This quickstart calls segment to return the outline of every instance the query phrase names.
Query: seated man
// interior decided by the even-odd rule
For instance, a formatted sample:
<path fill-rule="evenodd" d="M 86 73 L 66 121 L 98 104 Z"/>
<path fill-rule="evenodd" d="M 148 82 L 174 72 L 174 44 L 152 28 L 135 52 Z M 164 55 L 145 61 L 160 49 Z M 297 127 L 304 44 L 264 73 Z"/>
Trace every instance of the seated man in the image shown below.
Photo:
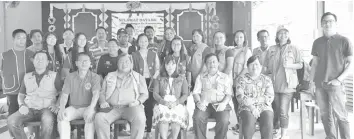
<path fill-rule="evenodd" d="M 58 116 L 58 127 L 61 139 L 70 139 L 70 132 L 71 130 L 70 121 L 83 118 L 85 121 L 85 139 L 94 139 L 94 125 L 93 120 L 95 113 L 95 108 L 99 97 L 100 85 L 100 79 L 101 79 L 99 75 L 89 70 L 91 65 L 90 56 L 85 53 L 79 53 L 77 57 L 76 65 L 79 70 L 69 74 L 64 83 L 63 90 L 60 101 L 60 110 Z M 69 107 L 65 108 L 69 95 L 70 99 Z"/>
<path fill-rule="evenodd" d="M 52 135 L 53 127 L 55 119 L 55 115 L 58 111 L 58 105 L 56 97 L 59 93 L 62 87 L 60 75 L 58 73 L 51 71 L 47 69 L 49 56 L 47 55 L 45 51 L 37 51 L 34 55 L 33 63 L 36 71 L 30 72 L 25 74 L 20 90 L 18 97 L 18 102 L 20 107 L 19 110 L 10 116 L 9 115 L 7 123 L 9 130 L 10 134 L 14 136 L 15 139 L 27 139 L 26 135 L 24 131 L 24 122 L 39 120 L 41 121 L 41 128 L 40 139 L 48 139 L 53 138 Z"/>
<path fill-rule="evenodd" d="M 262 68 L 257 56 L 253 56 L 248 59 L 247 63 L 248 71 L 245 75 L 241 75 L 237 80 L 236 89 L 236 97 L 239 104 L 239 111 L 238 111 L 242 121 L 242 132 L 244 136 L 244 139 L 252 139 L 255 129 L 255 124 L 258 118 L 259 121 L 261 136 L 262 139 L 273 139 L 272 135 L 273 125 L 273 113 L 272 104 L 274 97 L 274 92 L 272 82 L 268 76 L 261 74 Z"/>
<path fill-rule="evenodd" d="M 218 70 L 219 63 L 218 58 L 215 54 L 211 53 L 211 54 L 206 55 L 205 60 L 207 71 L 198 75 L 193 92 L 193 96 L 197 107 L 194 112 L 193 118 L 195 134 L 195 138 L 200 139 L 206 139 L 206 131 L 208 118 L 211 116 L 215 117 L 216 121 L 215 132 L 215 139 L 224 139 L 227 134 L 231 107 L 229 104 L 232 94 L 232 80 L 228 75 L 223 73 Z"/>
<path fill-rule="evenodd" d="M 104 109 L 108 109 L 108 111 L 102 112 L 97 113 L 95 117 L 95 128 L 99 139 L 110 139 L 110 125 L 116 120 L 120 119 L 124 119 L 128 120 L 131 124 L 131 139 L 143 139 L 144 132 L 146 119 L 142 102 L 143 104 L 148 97 L 148 92 L 145 80 L 143 76 L 136 72 L 132 70 L 132 60 L 130 55 L 124 53 L 118 56 L 118 71 L 110 72 L 104 79 L 99 99 L 100 107 Z"/>

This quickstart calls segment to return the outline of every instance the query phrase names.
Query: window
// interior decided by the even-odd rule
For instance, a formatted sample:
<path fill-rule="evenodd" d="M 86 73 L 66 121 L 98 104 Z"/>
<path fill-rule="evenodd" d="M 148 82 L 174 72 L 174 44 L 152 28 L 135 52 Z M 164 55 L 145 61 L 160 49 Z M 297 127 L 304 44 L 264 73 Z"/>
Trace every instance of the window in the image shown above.
<path fill-rule="evenodd" d="M 305 3 L 300 1 L 254 1 L 252 8 L 252 38 L 251 36 L 253 46 L 251 47 L 254 48 L 259 47 L 259 43 L 256 36 L 258 31 L 264 29 L 268 30 L 270 39 L 269 41 L 270 45 L 275 45 L 275 37 L 278 26 L 284 25 L 289 31 L 290 38 L 293 44 L 299 48 L 302 52 L 304 60 L 308 62 L 311 58 L 311 54 L 310 56 L 313 41 L 317 38 L 317 5 L 316 1 L 309 1 Z"/>

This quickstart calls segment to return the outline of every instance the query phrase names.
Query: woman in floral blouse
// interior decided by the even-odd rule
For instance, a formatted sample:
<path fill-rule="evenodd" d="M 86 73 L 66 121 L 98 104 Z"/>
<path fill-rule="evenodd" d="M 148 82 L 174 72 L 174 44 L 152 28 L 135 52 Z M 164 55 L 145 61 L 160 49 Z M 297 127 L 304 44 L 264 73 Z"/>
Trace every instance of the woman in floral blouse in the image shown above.
<path fill-rule="evenodd" d="M 255 56 L 251 56 L 247 61 L 247 67 L 249 72 L 245 74 L 238 77 L 236 87 L 236 97 L 239 104 L 239 110 L 238 112 L 241 118 L 242 122 L 242 132 L 244 136 L 244 139 L 252 139 L 255 129 L 255 124 L 258 118 L 260 122 L 260 130 L 262 139 L 272 139 L 273 121 L 274 113 L 273 115 L 272 105 L 271 105 L 274 98 L 274 94 L 272 82 L 268 76 L 261 74 L 262 67 L 259 62 L 258 58 Z"/>
<path fill-rule="evenodd" d="M 169 126 L 171 126 L 172 132 L 172 138 L 177 139 L 179 132 L 181 128 L 186 128 L 188 124 L 188 113 L 185 105 L 184 104 L 187 99 L 188 95 L 188 85 L 185 76 L 181 75 L 177 73 L 176 68 L 177 64 L 172 55 L 167 55 L 164 61 L 164 67 L 160 78 L 154 82 L 154 91 L 153 95 L 158 104 L 154 108 L 153 122 L 153 126 L 158 126 L 160 134 L 163 139 L 167 139 Z"/>

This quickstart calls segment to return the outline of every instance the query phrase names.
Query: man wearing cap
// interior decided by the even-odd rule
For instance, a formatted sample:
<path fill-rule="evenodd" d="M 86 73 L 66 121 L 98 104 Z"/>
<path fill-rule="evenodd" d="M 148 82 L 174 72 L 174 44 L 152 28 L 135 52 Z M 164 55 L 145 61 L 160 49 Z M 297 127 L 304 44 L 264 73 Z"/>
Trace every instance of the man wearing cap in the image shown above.
<path fill-rule="evenodd" d="M 118 51 L 118 54 L 124 53 L 131 54 L 137 50 L 133 45 L 132 47 L 132 44 L 128 42 L 129 38 L 129 36 L 127 32 L 124 28 L 122 28 L 118 30 L 117 35 L 117 39 L 119 43 L 118 44 L 120 48 Z"/>
<path fill-rule="evenodd" d="M 39 51 L 43 49 L 42 44 L 42 35 L 43 37 L 41 30 L 37 29 L 33 29 L 35 30 L 31 30 L 29 37 L 30 37 L 32 44 L 31 46 L 27 47 L 27 49 L 32 51 L 35 52 Z"/>
<path fill-rule="evenodd" d="M 265 60 L 263 66 L 265 75 L 269 76 L 272 80 L 274 88 L 274 103 L 276 108 L 274 118 L 274 133 L 275 138 L 281 137 L 279 138 L 285 139 L 289 137 L 287 134 L 289 122 L 289 109 L 291 100 L 298 84 L 297 69 L 301 69 L 303 67 L 303 63 L 300 50 L 295 46 L 291 42 L 289 35 L 289 30 L 283 26 L 279 26 L 276 35 L 276 40 L 275 38 L 276 45 L 270 46 L 267 52 Z"/>
<path fill-rule="evenodd" d="M 350 139 L 350 127 L 348 119 L 348 113 L 346 109 L 346 95 L 343 82 L 349 75 L 352 70 L 353 47 L 351 43 L 348 38 L 341 35 L 337 33 L 337 17 L 334 13 L 327 12 L 322 15 L 321 20 L 321 24 L 323 31 L 324 36 L 320 37 L 314 41 L 311 54 L 313 55 L 311 72 L 310 77 L 311 84 L 316 88 L 315 94 L 316 96 L 316 101 L 320 109 L 322 121 L 326 135 L 326 139 L 336 139 L 335 125 L 334 120 L 332 114 L 334 112 L 339 128 L 341 139 Z"/>
<path fill-rule="evenodd" d="M 126 24 L 125 29 L 127 32 L 129 36 L 129 38 L 128 42 L 132 44 L 132 46 L 138 47 L 137 46 L 137 41 L 135 37 L 134 39 L 135 30 L 132 24 Z"/>
<path fill-rule="evenodd" d="M 118 70 L 110 73 L 104 78 L 99 100 L 100 108 L 107 110 L 102 110 L 102 112 L 98 112 L 95 117 L 95 127 L 98 139 L 110 139 L 110 125 L 116 120 L 121 119 L 125 119 L 129 121 L 131 125 L 131 139 L 143 139 L 144 132 L 146 120 L 143 104 L 148 98 L 148 92 L 145 80 L 143 76 L 136 72 L 132 70 L 132 60 L 130 55 L 124 53 L 118 56 Z"/>

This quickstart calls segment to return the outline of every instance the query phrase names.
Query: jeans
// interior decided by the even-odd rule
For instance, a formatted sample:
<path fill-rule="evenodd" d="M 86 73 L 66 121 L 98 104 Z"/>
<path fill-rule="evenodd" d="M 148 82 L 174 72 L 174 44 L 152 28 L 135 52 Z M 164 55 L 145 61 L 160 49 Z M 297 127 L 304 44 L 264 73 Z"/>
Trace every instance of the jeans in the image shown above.
<path fill-rule="evenodd" d="M 60 138 L 63 139 L 70 139 L 71 135 L 71 128 L 70 121 L 77 119 L 81 119 L 85 117 L 86 113 L 85 108 L 79 108 L 77 109 L 71 106 L 67 108 L 66 107 L 65 112 L 66 114 L 60 122 L 58 119 L 58 129 L 60 134 Z M 94 139 L 94 123 L 92 122 L 88 123 L 85 119 L 85 125 L 84 129 L 85 137 L 87 139 Z"/>
<path fill-rule="evenodd" d="M 283 128 L 288 128 L 289 120 L 289 113 L 290 103 L 294 93 L 278 93 L 276 92 L 274 96 L 274 102 L 276 107 L 274 117 L 273 125 L 277 125 L 279 121 L 280 123 L 280 127 Z"/>
<path fill-rule="evenodd" d="M 8 117 L 7 123 L 10 134 L 14 136 L 15 139 L 27 139 L 27 137 L 24 131 L 24 122 L 35 121 L 40 120 L 41 122 L 40 135 L 40 139 L 49 139 L 53 138 L 52 135 L 54 122 L 55 120 L 55 115 L 49 109 L 45 108 L 46 109 L 39 110 L 29 109 L 29 111 L 27 115 L 23 115 L 18 112 L 18 111 Z"/>
<path fill-rule="evenodd" d="M 99 139 L 110 139 L 110 124 L 119 119 L 125 119 L 129 121 L 131 126 L 131 134 L 130 138 L 133 139 L 143 139 L 145 126 L 146 118 L 142 104 L 138 106 L 122 108 L 114 108 L 110 111 L 106 113 L 104 112 L 100 112 L 96 114 L 94 124 L 95 122 L 95 128 L 98 138 Z"/>
<path fill-rule="evenodd" d="M 230 105 L 227 105 L 226 109 L 229 109 L 224 111 L 216 112 L 215 110 L 210 103 L 207 107 L 208 108 L 204 111 L 198 110 L 200 109 L 196 107 L 193 115 L 193 126 L 195 133 L 195 139 L 207 139 L 206 134 L 208 119 L 208 118 L 212 116 L 213 117 L 216 119 L 215 132 L 216 133 L 214 139 L 224 139 L 227 135 L 229 121 L 230 113 L 230 109 L 231 109 Z"/>
<path fill-rule="evenodd" d="M 345 106 L 346 98 L 346 96 L 344 88 L 342 85 L 338 86 L 329 85 L 323 82 L 322 86 L 316 87 L 316 100 L 319 107 L 322 121 L 327 138 L 328 139 L 336 139 L 335 133 L 335 127 L 334 118 L 332 114 L 334 112 L 335 115 L 337 119 L 340 133 L 341 139 L 350 139 L 350 130 L 348 118 L 348 114 Z"/>
<path fill-rule="evenodd" d="M 5 95 L 7 96 L 8 110 L 8 114 L 9 116 L 17 111 L 18 111 L 19 107 L 18 103 L 18 99 L 16 98 L 18 98 L 18 94 L 14 95 Z"/>
<path fill-rule="evenodd" d="M 143 103 L 144 107 L 144 109 L 146 117 L 146 130 L 147 132 L 151 132 L 152 126 L 153 110 L 155 103 L 155 99 L 153 97 L 153 92 L 149 90 L 149 96 L 147 100 Z M 148 86 L 149 86 L 150 79 L 148 78 L 146 78 L 147 87 Z M 153 87 L 153 86 L 154 85 L 150 86 Z"/>
<path fill-rule="evenodd" d="M 273 112 L 271 111 L 262 111 L 259 118 L 260 131 L 261 135 L 261 139 L 273 139 L 273 132 L 272 134 L 273 126 Z M 244 111 L 241 111 L 240 115 L 242 122 L 242 131 L 244 138 L 245 139 L 252 139 L 253 136 L 255 131 L 255 125 L 257 121 L 257 120 L 250 111 L 242 110 Z"/>

